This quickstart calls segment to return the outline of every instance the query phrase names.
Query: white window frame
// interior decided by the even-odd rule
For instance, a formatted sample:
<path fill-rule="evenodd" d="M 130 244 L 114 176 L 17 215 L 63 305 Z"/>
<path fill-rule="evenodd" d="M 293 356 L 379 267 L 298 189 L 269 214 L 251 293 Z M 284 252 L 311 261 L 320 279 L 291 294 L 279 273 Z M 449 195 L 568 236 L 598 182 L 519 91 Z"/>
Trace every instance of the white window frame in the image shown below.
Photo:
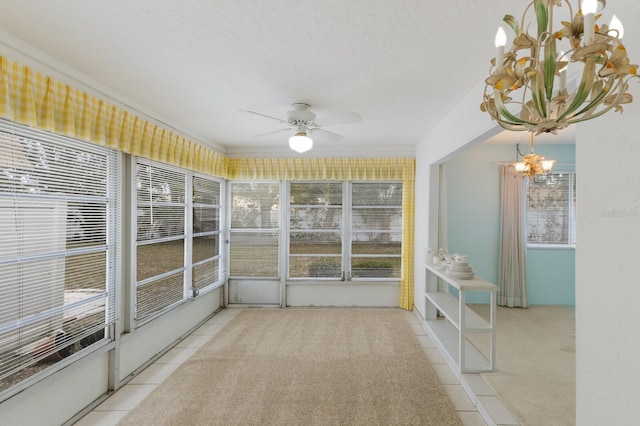
<path fill-rule="evenodd" d="M 58 249 L 47 250 L 34 256 L 21 256 L 21 259 L 0 259 L 5 265 L 59 258 L 66 260 L 77 255 L 104 253 L 104 264 L 105 276 L 104 291 L 85 294 L 89 291 L 69 292 L 64 288 L 63 304 L 21 319 L 19 324 L 21 328 L 49 317 L 54 314 L 66 316 L 63 325 L 71 327 L 77 319 L 85 321 L 88 316 L 104 310 L 104 321 L 81 329 L 80 333 L 75 329 L 71 339 L 64 338 L 60 344 L 57 335 L 48 350 L 40 353 L 39 357 L 34 358 L 34 362 L 55 353 L 73 343 L 81 345 L 82 349 L 70 356 L 0 392 L 0 401 L 46 376 L 50 375 L 109 343 L 113 336 L 113 327 L 119 315 L 119 295 L 116 286 L 118 272 L 120 268 L 122 254 L 116 241 L 120 235 L 121 218 L 120 213 L 122 202 L 118 189 L 121 185 L 122 177 L 122 155 L 108 148 L 12 123 L 0 119 L 0 129 L 5 134 L 13 135 L 17 140 L 26 139 L 33 141 L 40 146 L 50 145 L 46 148 L 52 152 L 43 155 L 55 154 L 56 161 L 62 157 L 65 149 L 76 150 L 74 156 L 93 154 L 104 157 L 106 161 L 104 186 L 105 196 L 65 193 L 54 190 L 34 191 L 30 193 L 4 191 L 0 197 L 8 201 L 22 199 L 28 203 L 45 204 L 55 201 L 62 203 L 96 203 L 105 205 L 104 228 L 99 228 L 99 232 L 104 232 L 105 243 L 71 248 L 67 247 L 69 235 L 69 221 L 68 210 L 65 215 L 65 246 L 62 250 Z M 46 169 L 46 182 L 41 183 L 46 186 L 56 183 L 56 176 L 60 177 L 57 184 L 67 177 L 58 170 L 52 175 L 47 164 L 38 164 Z M 32 354 L 34 344 L 44 344 L 39 339 L 36 343 L 28 342 L 19 349 Z M 90 211 L 88 231 L 93 232 L 98 221 L 92 222 L 95 212 Z M 11 173 L 20 175 L 22 166 L 16 166 Z M 0 328 L 10 330 L 11 324 L 0 324 Z M 79 168 L 72 171 L 77 175 L 83 171 Z"/>
<path fill-rule="evenodd" d="M 285 272 L 287 281 L 306 281 L 310 280 L 319 281 L 346 281 L 349 273 L 348 266 L 349 264 L 347 254 L 349 251 L 349 242 L 346 240 L 350 234 L 348 226 L 348 214 L 346 205 L 348 194 L 346 194 L 347 189 L 347 181 L 286 181 L 286 191 L 287 197 L 282 202 L 287 204 L 280 206 L 287 211 L 286 224 L 286 241 L 285 246 L 286 252 L 285 259 L 286 267 Z M 322 255 L 305 254 L 301 255 L 295 254 L 291 254 L 290 246 L 291 242 L 291 225 L 290 227 L 292 205 L 290 202 L 292 184 L 340 184 L 342 188 L 341 223 L 342 229 L 340 233 L 341 239 L 341 251 L 340 255 L 332 255 L 327 253 L 326 256 Z M 290 276 L 291 263 L 290 260 L 293 257 L 336 257 L 340 259 L 340 268 L 341 272 L 339 277 L 311 277 L 307 276 L 295 277 Z M 317 230 L 323 232 L 335 232 L 335 230 Z"/>
<path fill-rule="evenodd" d="M 352 239 L 353 227 L 352 206 L 353 196 L 352 192 L 354 183 L 390 183 L 388 184 L 396 183 L 402 186 L 402 181 L 354 181 L 346 180 L 333 183 L 342 183 L 342 230 L 341 234 L 342 250 L 340 255 L 342 272 L 340 277 L 292 277 L 289 275 L 290 267 L 289 259 L 293 256 L 290 252 L 290 211 L 291 207 L 290 200 L 290 186 L 292 183 L 299 184 L 330 183 L 333 181 L 287 181 L 287 198 L 283 197 L 283 203 L 287 203 L 280 207 L 287 212 L 286 223 L 286 269 L 286 273 L 287 281 L 294 282 L 314 280 L 312 281 L 337 281 L 348 282 L 371 281 L 399 281 L 400 277 L 352 277 L 352 259 L 360 257 L 401 257 L 401 255 L 390 255 L 386 254 L 362 256 L 353 254 L 351 245 Z M 399 207 L 402 215 L 404 213 L 402 203 Z"/>
<path fill-rule="evenodd" d="M 280 279 L 283 273 L 282 256 L 283 239 L 282 236 L 284 230 L 283 223 L 282 207 L 283 199 L 286 199 L 285 195 L 285 189 L 281 181 L 266 180 L 257 182 L 242 180 L 228 181 L 229 189 L 229 195 L 227 201 L 229 216 L 227 226 L 229 230 L 228 241 L 231 245 L 232 233 L 252 233 L 275 234 L 279 237 L 276 239 L 278 246 L 278 257 L 276 266 L 277 270 L 275 276 L 232 275 L 231 266 L 231 258 L 229 244 L 225 244 L 225 248 L 229 249 L 229 255 L 227 258 L 227 271 L 229 271 L 229 277 L 235 279 L 264 280 L 271 280 Z M 232 216 L 231 212 L 233 209 L 233 184 L 248 184 L 253 183 L 278 186 L 279 194 L 278 193 L 280 213 L 278 217 L 278 226 L 270 228 L 232 228 Z"/>
<path fill-rule="evenodd" d="M 354 259 L 363 258 L 396 258 L 400 259 L 400 264 L 402 254 L 369 254 L 361 255 L 352 253 L 352 245 L 355 221 L 352 213 L 354 209 L 353 202 L 353 184 L 398 184 L 404 190 L 402 181 L 348 181 L 347 196 L 347 205 L 345 209 L 348 209 L 346 215 L 348 219 L 347 228 L 348 232 L 346 244 L 347 251 L 346 260 L 347 279 L 353 281 L 368 281 L 373 280 L 396 281 L 400 279 L 399 277 L 393 277 L 389 278 L 381 277 L 354 277 L 352 272 Z M 404 215 L 402 201 L 399 206 L 383 206 L 379 205 L 363 206 L 357 206 L 358 209 L 368 208 L 383 209 L 399 209 L 401 217 Z M 389 230 L 368 230 L 364 231 L 356 231 L 369 233 L 380 232 L 393 232 Z M 402 247 L 402 229 L 399 229 L 401 245 Z"/>
<path fill-rule="evenodd" d="M 224 244 L 225 226 L 225 214 L 224 203 L 226 186 L 224 180 L 163 163 L 134 156 L 131 165 L 131 194 L 130 198 L 131 236 L 131 249 L 130 298 L 131 302 L 128 308 L 132 311 L 129 316 L 130 330 L 150 322 L 189 300 L 196 298 L 224 285 L 226 278 L 226 244 Z M 136 172 L 138 164 L 142 164 L 183 175 L 185 188 L 184 201 L 176 203 L 167 203 L 167 206 L 182 206 L 184 210 L 184 228 L 182 234 L 154 239 L 138 241 L 137 234 L 137 219 L 138 205 Z M 137 248 L 140 246 L 179 240 L 184 240 L 183 262 L 181 266 L 154 276 L 147 277 L 139 281 L 137 279 Z M 157 310 L 142 318 L 138 318 L 137 311 L 137 289 L 142 286 L 176 274 L 183 272 L 183 291 L 182 298 L 163 308 Z M 193 203 L 193 181 L 194 177 L 217 182 L 220 189 L 219 204 L 213 206 L 218 209 L 218 229 L 212 232 L 193 234 L 193 209 L 198 203 Z M 192 262 L 193 239 L 203 235 L 219 235 L 218 254 L 198 262 Z M 193 267 L 212 261 L 218 261 L 218 275 L 216 280 L 199 290 L 193 288 Z"/>

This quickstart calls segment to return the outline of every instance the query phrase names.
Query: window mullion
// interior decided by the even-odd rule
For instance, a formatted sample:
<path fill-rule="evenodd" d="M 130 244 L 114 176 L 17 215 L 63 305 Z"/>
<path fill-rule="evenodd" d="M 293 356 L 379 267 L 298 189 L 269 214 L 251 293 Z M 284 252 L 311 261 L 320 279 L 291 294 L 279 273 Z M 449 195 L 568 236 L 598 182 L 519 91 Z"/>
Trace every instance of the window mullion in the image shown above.
<path fill-rule="evenodd" d="M 185 216 L 184 227 L 185 242 L 184 247 L 184 260 L 183 264 L 185 265 L 183 295 L 185 299 L 194 296 L 194 291 L 192 282 L 193 272 L 192 262 L 193 244 L 193 189 L 193 173 L 185 173 L 185 193 L 184 216 Z"/>
<path fill-rule="evenodd" d="M 343 212 L 342 251 L 343 252 L 342 261 L 343 278 L 351 282 L 351 260 L 352 222 L 352 183 L 349 181 L 343 183 Z"/>

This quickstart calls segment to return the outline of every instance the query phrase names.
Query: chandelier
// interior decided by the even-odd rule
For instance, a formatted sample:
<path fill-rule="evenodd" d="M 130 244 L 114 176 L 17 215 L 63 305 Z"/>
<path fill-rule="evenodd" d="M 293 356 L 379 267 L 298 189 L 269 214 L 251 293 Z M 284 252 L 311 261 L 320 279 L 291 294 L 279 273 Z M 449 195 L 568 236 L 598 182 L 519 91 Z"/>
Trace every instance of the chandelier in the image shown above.
<path fill-rule="evenodd" d="M 531 131 L 528 147 L 524 153 L 520 151 L 518 143 L 516 146 L 517 160 L 513 165 L 516 171 L 521 173 L 523 176 L 528 177 L 530 181 L 537 175 L 550 173 L 555 160 L 545 160 L 545 157 L 534 152 L 533 133 Z"/>
<path fill-rule="evenodd" d="M 596 14 L 597 0 L 582 0 L 582 7 L 574 14 L 569 0 L 533 0 L 526 8 L 519 23 L 512 15 L 506 15 L 502 20 L 511 27 L 515 34 L 512 47 L 505 53 L 506 35 L 503 29 L 499 28 L 496 40 L 497 55 L 491 61 L 490 74 L 486 83 L 481 110 L 488 113 L 503 128 L 514 131 L 529 131 L 537 134 L 556 131 L 575 123 L 598 117 L 613 109 L 619 112 L 623 110 L 621 105 L 632 101 L 632 95 L 627 93 L 629 80 L 637 75 L 637 65 L 630 64 L 625 48 L 622 43 L 623 27 L 619 20 L 614 16 L 610 24 L 595 25 L 601 14 Z M 582 72 L 581 79 L 575 90 L 570 93 L 566 86 L 567 67 L 577 68 L 576 72 Z M 569 20 L 561 21 L 562 27 L 557 31 L 553 29 L 555 8 L 564 9 Z M 536 32 L 532 34 L 528 31 L 533 23 L 531 10 L 535 15 Z M 566 42 L 566 54 L 558 49 L 559 42 Z M 605 0 L 598 0 L 604 10 Z"/>

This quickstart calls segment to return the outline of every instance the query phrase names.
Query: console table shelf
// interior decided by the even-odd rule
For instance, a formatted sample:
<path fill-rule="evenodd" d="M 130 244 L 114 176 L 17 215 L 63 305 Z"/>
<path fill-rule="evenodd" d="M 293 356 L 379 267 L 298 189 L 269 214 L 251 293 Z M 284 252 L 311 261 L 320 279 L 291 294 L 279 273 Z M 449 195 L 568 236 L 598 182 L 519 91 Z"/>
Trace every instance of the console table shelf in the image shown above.
<path fill-rule="evenodd" d="M 431 265 L 427 263 L 426 270 L 425 314 L 424 328 L 439 350 L 456 371 L 463 373 L 472 372 L 486 372 L 495 371 L 495 331 L 496 309 L 496 296 L 498 289 L 496 285 L 476 277 L 469 280 L 453 279 Z M 466 296 L 469 291 L 477 291 L 488 292 L 490 296 L 490 317 L 488 321 L 483 318 L 466 305 Z M 484 356 L 473 344 L 469 339 L 469 334 L 481 334 L 488 337 L 488 357 Z M 439 280 L 446 284 L 444 291 L 439 291 L 438 286 Z M 457 289 L 458 297 L 451 293 L 450 289 Z M 444 317 L 439 317 L 438 312 Z"/>

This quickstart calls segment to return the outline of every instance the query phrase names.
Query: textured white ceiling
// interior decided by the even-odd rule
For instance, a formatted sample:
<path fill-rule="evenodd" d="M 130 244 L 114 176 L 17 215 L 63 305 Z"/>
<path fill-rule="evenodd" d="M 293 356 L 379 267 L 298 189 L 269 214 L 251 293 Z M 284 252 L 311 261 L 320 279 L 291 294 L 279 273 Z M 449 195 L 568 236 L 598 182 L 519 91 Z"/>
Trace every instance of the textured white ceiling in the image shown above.
<path fill-rule="evenodd" d="M 484 79 L 494 52 L 493 37 L 504 13 L 520 14 L 526 3 L 503 0 L 468 1 L 382 0 L 109 0 L 68 0 L 64 1 L 2 0 L 0 28 L 109 89 L 108 94 L 199 141 L 218 147 L 231 155 L 244 153 L 289 154 L 286 134 L 257 137 L 253 136 L 282 128 L 280 123 L 238 111 L 242 108 L 284 118 L 293 102 L 308 102 L 318 117 L 353 111 L 363 116 L 361 123 L 326 127 L 346 137 L 340 142 L 316 139 L 312 155 L 410 154 L 433 125 L 474 86 Z"/>

